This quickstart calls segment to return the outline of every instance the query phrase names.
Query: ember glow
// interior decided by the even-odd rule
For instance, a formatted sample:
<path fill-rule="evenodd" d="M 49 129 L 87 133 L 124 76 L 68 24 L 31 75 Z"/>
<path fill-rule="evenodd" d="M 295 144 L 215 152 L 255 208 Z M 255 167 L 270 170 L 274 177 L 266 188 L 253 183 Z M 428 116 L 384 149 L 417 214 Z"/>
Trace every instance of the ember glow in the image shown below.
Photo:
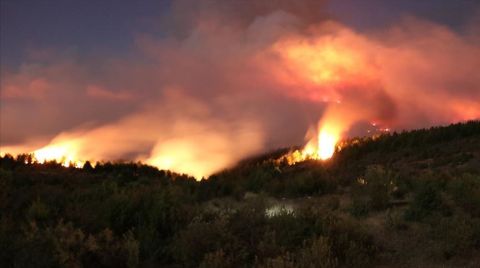
<path fill-rule="evenodd" d="M 160 168 L 193 175 L 199 179 L 232 166 L 242 159 L 265 151 L 297 144 L 305 144 L 303 149 L 292 154 L 292 163 L 307 159 L 328 160 L 339 148 L 338 143 L 355 135 L 354 126 L 363 124 L 371 128 L 370 122 L 375 122 L 375 130 L 363 129 L 362 135 L 431 126 L 480 118 L 480 31 L 478 23 L 467 24 L 463 32 L 427 19 L 408 17 L 375 29 L 362 30 L 333 19 L 328 14 L 328 2 L 315 0 L 284 1 L 256 0 L 233 1 L 215 0 L 173 0 L 166 17 L 160 20 L 162 34 L 135 32 L 131 52 L 105 56 L 76 54 L 70 50 L 56 52 L 31 49 L 34 57 L 26 57 L 18 68 L 1 68 L 0 115 L 0 153 L 32 153 L 40 162 L 55 160 L 65 165 L 79 166 L 85 161 L 140 161 Z"/>

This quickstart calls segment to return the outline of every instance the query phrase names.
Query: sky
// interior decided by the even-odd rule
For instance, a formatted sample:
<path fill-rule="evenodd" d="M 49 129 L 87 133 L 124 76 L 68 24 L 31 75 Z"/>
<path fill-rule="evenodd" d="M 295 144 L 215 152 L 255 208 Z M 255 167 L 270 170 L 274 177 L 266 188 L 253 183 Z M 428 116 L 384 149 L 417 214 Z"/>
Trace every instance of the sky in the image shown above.
<path fill-rule="evenodd" d="M 47 0 L 43 1 L 23 0 L 1 0 L 0 5 L 0 34 L 0 48 L 1 64 L 2 68 L 18 66 L 25 60 L 30 50 L 39 48 L 50 49 L 74 50 L 83 53 L 96 54 L 100 56 L 127 53 L 131 50 L 136 35 L 146 32 L 162 36 L 161 22 L 160 18 L 169 12 L 170 0 L 143 0 L 140 5 L 136 1 L 116 0 L 93 1 L 63 0 Z M 398 21 L 401 16 L 408 15 L 417 16 L 444 24 L 461 31 L 462 26 L 478 12 L 480 2 L 473 0 L 404 0 L 400 1 L 392 0 L 336 0 L 330 1 L 328 8 L 331 16 L 353 27 L 363 30 L 384 26 Z"/>
<path fill-rule="evenodd" d="M 280 147 L 305 144 L 325 130 L 340 138 L 362 135 L 376 131 L 411 129 L 480 118 L 480 44 L 480 2 L 472 0 L 361 0 L 171 0 L 145 1 L 0 0 L 0 152 L 37 152 L 66 158 L 98 161 L 120 159 L 138 161 L 202 177 L 231 166 L 243 158 Z"/>

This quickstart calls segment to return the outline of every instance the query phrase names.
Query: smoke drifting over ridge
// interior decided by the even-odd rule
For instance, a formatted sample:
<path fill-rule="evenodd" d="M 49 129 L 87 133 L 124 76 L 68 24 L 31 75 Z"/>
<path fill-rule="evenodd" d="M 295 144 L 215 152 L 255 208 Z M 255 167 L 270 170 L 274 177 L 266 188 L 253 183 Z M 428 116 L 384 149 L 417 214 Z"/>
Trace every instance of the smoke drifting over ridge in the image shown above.
<path fill-rule="evenodd" d="M 163 20 L 166 36 L 159 37 L 143 34 L 137 36 L 135 56 L 104 59 L 81 59 L 67 55 L 57 55 L 50 52 L 37 53 L 34 60 L 25 63 L 17 71 L 3 71 L 1 82 L 1 152 L 17 153 L 34 151 L 48 144 L 58 153 L 72 159 L 91 160 L 109 160 L 122 159 L 139 160 L 164 168 L 201 177 L 230 166 L 242 158 L 268 149 L 302 143 L 307 128 L 317 123 L 334 125 L 339 135 L 346 135 L 355 123 L 374 123 L 379 126 L 395 129 L 411 128 L 480 118 L 480 57 L 479 32 L 474 25 L 471 32 L 459 34 L 444 26 L 416 18 L 406 18 L 393 27 L 376 32 L 360 33 L 331 19 L 326 12 L 326 3 L 321 1 L 219 1 L 206 0 L 198 1 L 174 0 L 169 15 Z"/>

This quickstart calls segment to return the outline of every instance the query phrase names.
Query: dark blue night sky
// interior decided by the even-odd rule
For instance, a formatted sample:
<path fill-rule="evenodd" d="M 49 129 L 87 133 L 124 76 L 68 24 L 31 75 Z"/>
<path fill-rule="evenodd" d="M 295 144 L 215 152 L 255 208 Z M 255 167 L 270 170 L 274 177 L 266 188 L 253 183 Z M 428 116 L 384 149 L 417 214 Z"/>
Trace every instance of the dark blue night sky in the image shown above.
<path fill-rule="evenodd" d="M 169 0 L 149 0 L 137 1 L 113 0 L 91 1 L 55 0 L 36 1 L 32 0 L 1 0 L 1 51 L 1 64 L 11 66 L 22 62 L 28 49 L 33 48 L 69 49 L 81 53 L 108 55 L 128 52 L 132 45 L 135 34 L 144 32 L 162 35 L 159 25 L 161 16 L 169 12 Z M 462 26 L 478 12 L 480 1 L 470 0 L 370 0 L 336 0 L 330 2 L 329 7 L 331 16 L 357 29 L 362 30 L 388 25 L 405 15 L 411 15 L 420 17 L 440 23 L 461 31 Z"/>

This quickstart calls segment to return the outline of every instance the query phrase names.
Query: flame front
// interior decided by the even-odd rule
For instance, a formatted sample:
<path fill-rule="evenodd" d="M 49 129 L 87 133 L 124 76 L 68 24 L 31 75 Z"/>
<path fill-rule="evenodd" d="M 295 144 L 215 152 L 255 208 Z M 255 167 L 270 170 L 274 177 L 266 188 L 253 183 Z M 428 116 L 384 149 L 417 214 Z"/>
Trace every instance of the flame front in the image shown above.
<path fill-rule="evenodd" d="M 311 139 L 303 149 L 301 155 L 303 156 L 304 160 L 309 159 L 327 160 L 332 157 L 335 151 L 336 145 L 339 140 L 339 136 L 337 133 L 327 126 L 319 129 L 318 134 L 315 138 Z"/>
<path fill-rule="evenodd" d="M 84 161 L 79 160 L 77 153 L 77 144 L 73 141 L 65 141 L 67 142 L 53 143 L 32 152 L 33 157 L 36 162 L 43 163 L 50 161 L 55 161 L 67 167 L 72 166 L 77 167 L 81 167 L 84 165 Z"/>
<path fill-rule="evenodd" d="M 324 160 L 328 159 L 332 157 L 335 151 L 335 147 L 337 142 L 338 142 L 339 138 L 337 135 L 332 132 L 331 132 L 326 129 L 322 129 L 324 130 L 321 130 L 318 136 L 318 145 L 317 149 L 318 153 L 318 158 L 322 160 Z"/>
<path fill-rule="evenodd" d="M 299 90 L 288 92 L 295 96 L 309 99 L 313 101 L 323 102 L 327 107 L 313 135 L 302 150 L 296 151 L 288 156 L 288 162 L 292 164 L 307 160 L 329 160 L 336 151 L 337 144 L 344 132 L 348 130 L 357 115 L 351 110 L 359 111 L 359 109 L 352 109 L 352 103 L 342 101 L 341 89 L 363 85 L 369 83 L 371 70 L 365 65 L 362 56 L 353 49 L 351 45 L 347 45 L 341 40 L 333 39 L 327 36 L 315 39 L 308 42 L 302 38 L 288 38 L 275 44 L 274 49 L 287 64 L 281 66 L 288 71 L 286 76 L 281 70 L 276 72 L 279 80 L 287 85 L 295 85 Z"/>
<path fill-rule="evenodd" d="M 66 167 L 75 167 L 79 168 L 84 166 L 86 156 L 81 149 L 84 142 L 77 137 L 74 137 L 70 135 L 60 134 L 58 137 L 54 138 L 51 142 L 44 146 L 45 143 L 34 142 L 31 144 L 6 147 L 0 148 L 0 156 L 4 156 L 7 154 L 18 155 L 27 153 L 31 155 L 31 160 L 35 163 L 45 163 L 50 161 L 54 161 Z"/>
<path fill-rule="evenodd" d="M 294 151 L 294 152 L 285 156 L 287 163 L 291 165 L 300 162 L 308 160 L 320 160 L 324 161 L 330 159 L 336 151 L 337 145 L 341 137 L 341 133 L 339 128 L 332 125 L 327 124 L 319 126 L 316 132 L 317 134 L 311 139 L 306 144 L 303 149 Z"/>
<path fill-rule="evenodd" d="M 310 136 L 304 148 L 291 154 L 289 162 L 297 162 L 309 159 L 327 160 L 340 149 L 337 142 L 350 135 L 351 127 L 358 123 L 375 122 L 374 127 L 381 133 L 396 129 L 406 129 L 480 118 L 480 81 L 476 72 L 480 65 L 480 47 L 469 38 L 451 31 L 446 27 L 418 21 L 399 25 L 390 30 L 365 34 L 336 22 L 326 21 L 300 29 L 302 24 L 281 12 L 274 12 L 270 15 L 262 13 L 261 17 L 243 31 L 236 27 L 231 28 L 210 18 L 187 38 L 158 40 L 147 38 L 141 40 L 138 53 L 145 56 L 129 64 L 129 57 L 92 65 L 78 65 L 73 62 L 25 62 L 27 68 L 2 74 L 1 107 L 1 138 L 17 140 L 32 140 L 25 144 L 12 146 L 0 140 L 0 155 L 31 152 L 37 162 L 56 161 L 66 166 L 81 166 L 85 160 L 98 161 L 112 161 L 123 159 L 143 162 L 160 168 L 194 175 L 199 179 L 232 166 L 241 159 L 274 147 L 298 142 L 296 132 L 278 131 L 282 128 L 304 127 L 303 113 L 309 113 L 308 118 L 322 116 L 314 135 Z M 79 124 L 78 129 L 67 129 L 48 143 L 42 137 L 55 134 L 51 130 L 71 127 L 68 119 Z M 50 118 L 53 111 L 64 115 L 58 120 Z M 40 127 L 37 133 L 29 133 L 33 124 Z M 93 107 L 84 117 L 78 111 L 86 111 L 84 107 Z M 60 99 L 70 105 L 56 106 Z M 112 77 L 121 77 L 120 81 L 113 81 Z M 98 76 L 88 77 L 95 73 L 105 74 Z M 29 105 L 16 105 L 28 101 Z"/>

